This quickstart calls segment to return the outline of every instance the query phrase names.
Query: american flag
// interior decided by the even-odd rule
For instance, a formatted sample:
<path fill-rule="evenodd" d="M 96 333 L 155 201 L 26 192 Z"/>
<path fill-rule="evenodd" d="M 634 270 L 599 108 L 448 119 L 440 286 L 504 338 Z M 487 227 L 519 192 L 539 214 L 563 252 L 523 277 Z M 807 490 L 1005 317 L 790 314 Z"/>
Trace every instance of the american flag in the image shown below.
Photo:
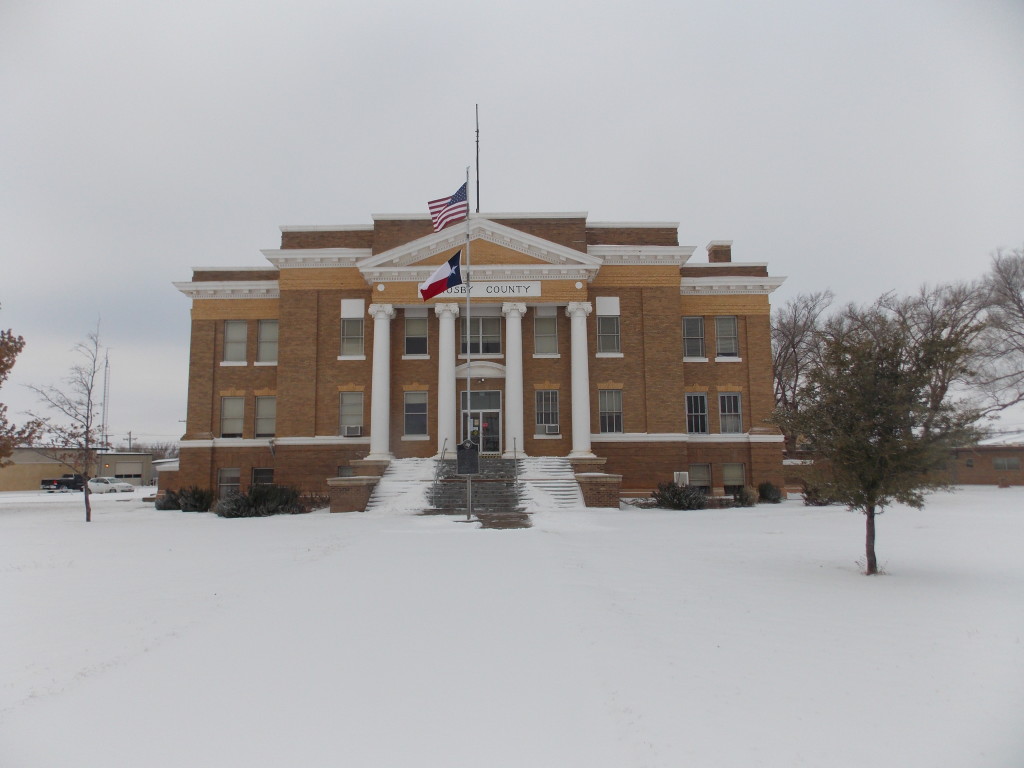
<path fill-rule="evenodd" d="M 428 206 L 433 224 L 433 228 L 436 233 L 449 225 L 467 219 L 468 212 L 467 183 L 464 183 L 452 196 L 428 202 Z"/>

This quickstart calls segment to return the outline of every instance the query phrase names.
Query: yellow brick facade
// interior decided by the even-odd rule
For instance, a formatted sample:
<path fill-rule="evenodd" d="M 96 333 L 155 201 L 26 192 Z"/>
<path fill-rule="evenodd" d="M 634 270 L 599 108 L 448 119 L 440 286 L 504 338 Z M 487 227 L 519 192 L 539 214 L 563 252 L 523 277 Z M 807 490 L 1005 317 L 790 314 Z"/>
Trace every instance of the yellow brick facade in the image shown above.
<path fill-rule="evenodd" d="M 730 263 L 731 253 L 716 245 L 715 263 L 695 263 L 670 225 L 590 224 L 583 214 L 479 216 L 435 234 L 424 219 L 382 217 L 366 228 L 285 228 L 280 249 L 264 252 L 274 266 L 215 272 L 197 269 L 191 282 L 176 284 L 192 300 L 188 414 L 175 484 L 215 488 L 236 475 L 243 490 L 252 481 L 253 470 L 272 471 L 274 481 L 326 494 L 328 481 L 383 444 L 393 458 L 437 456 L 442 433 L 441 320 L 434 305 L 457 304 L 459 316 L 454 327 L 456 439 L 463 440 L 461 412 L 467 361 L 460 348 L 465 298 L 443 296 L 421 302 L 416 285 L 464 245 L 469 232 L 470 271 L 476 282 L 522 292 L 472 298 L 471 313 L 478 328 L 497 328 L 496 351 L 472 356 L 472 390 L 496 392 L 501 410 L 480 417 L 498 432 L 495 445 L 502 454 L 570 456 L 588 452 L 606 460 L 605 471 L 621 475 L 625 490 L 649 489 L 692 467 L 708 467 L 712 487 L 721 493 L 725 475 L 741 466 L 745 484 L 782 483 L 782 437 L 765 422 L 773 406 L 768 295 L 779 283 L 762 264 Z M 522 443 L 510 444 L 507 421 L 516 409 L 505 399 L 510 367 L 509 308 L 517 318 L 520 304 L 522 351 Z M 683 359 L 683 317 L 703 317 L 706 360 Z M 738 352 L 727 359 L 716 355 L 715 317 L 736 317 Z M 276 361 L 260 360 L 260 321 L 277 321 Z M 723 433 L 719 396 L 738 396 L 741 426 Z M 687 421 L 687 394 L 703 394 L 708 407 L 703 432 Z M 573 404 L 574 381 L 583 366 L 589 382 L 586 401 Z M 374 433 L 375 398 L 387 402 L 388 425 Z M 572 336 L 585 327 L 586 359 L 574 359 Z M 391 337 L 384 360 L 376 355 L 375 335 L 382 326 Z M 573 414 L 589 420 L 585 451 L 581 451 Z M 556 407 L 556 426 L 539 425 L 538 406 Z M 406 328 L 414 348 L 425 319 L 425 350 L 407 350 Z M 236 334 L 244 321 L 244 350 L 225 336 L 228 326 Z M 344 430 L 342 401 L 361 413 L 345 417 L 359 429 Z M 618 349 L 601 349 L 616 340 L 607 331 L 616 316 Z M 355 349 L 342 347 L 342 337 L 359 331 Z M 569 317 L 573 307 L 586 313 L 583 327 Z M 537 346 L 548 340 L 552 317 L 554 350 Z M 622 403 L 618 412 L 601 409 L 605 401 Z M 370 312 L 385 309 L 382 321 Z"/>

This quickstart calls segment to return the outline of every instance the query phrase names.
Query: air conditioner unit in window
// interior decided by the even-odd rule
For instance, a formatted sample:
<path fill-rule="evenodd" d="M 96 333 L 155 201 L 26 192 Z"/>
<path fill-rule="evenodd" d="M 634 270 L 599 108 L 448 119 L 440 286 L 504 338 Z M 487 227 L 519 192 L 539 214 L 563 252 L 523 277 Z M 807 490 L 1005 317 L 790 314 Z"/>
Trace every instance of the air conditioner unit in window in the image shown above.
<path fill-rule="evenodd" d="M 547 424 L 544 428 L 544 433 L 548 435 L 555 435 L 560 434 L 560 429 L 559 425 L 555 424 Z"/>
<path fill-rule="evenodd" d="M 362 432 L 362 425 L 353 426 L 347 425 L 343 427 L 343 436 L 348 437 L 357 437 L 361 436 Z"/>
<path fill-rule="evenodd" d="M 678 472 L 673 472 L 673 480 L 676 485 L 680 486 L 684 486 L 689 485 L 689 473 L 685 471 Z"/>

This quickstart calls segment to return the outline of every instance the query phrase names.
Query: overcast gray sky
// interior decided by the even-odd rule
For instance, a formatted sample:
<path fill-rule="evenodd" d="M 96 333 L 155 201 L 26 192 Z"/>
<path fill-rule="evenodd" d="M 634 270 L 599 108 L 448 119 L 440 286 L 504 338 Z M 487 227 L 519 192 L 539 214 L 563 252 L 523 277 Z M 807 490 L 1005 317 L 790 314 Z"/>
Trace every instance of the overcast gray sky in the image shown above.
<path fill-rule="evenodd" d="M 842 301 L 870 301 L 886 290 L 913 291 L 921 284 L 980 278 L 995 248 L 1024 246 L 1024 3 L 1019 0 L 750 0 L 640 0 L 605 5 L 577 0 L 387 2 L 180 0 L 172 4 L 110 0 L 0 0 L 0 230 L 3 236 L 0 325 L 24 336 L 28 344 L 0 395 L 15 414 L 36 404 L 23 384 L 57 383 L 73 361 L 68 350 L 98 324 L 111 361 L 109 424 L 115 439 L 170 440 L 181 435 L 186 403 L 189 302 L 170 283 L 189 279 L 193 265 L 265 265 L 259 249 L 279 246 L 279 224 L 368 224 L 372 213 L 425 213 L 425 201 L 454 191 L 474 161 L 474 104 L 480 105 L 482 211 L 588 211 L 592 220 L 679 221 L 680 243 L 703 248 L 710 239 L 732 239 L 735 260 L 768 262 L 770 273 L 789 277 L 772 299 L 777 304 L 800 292 L 832 288 Z"/>

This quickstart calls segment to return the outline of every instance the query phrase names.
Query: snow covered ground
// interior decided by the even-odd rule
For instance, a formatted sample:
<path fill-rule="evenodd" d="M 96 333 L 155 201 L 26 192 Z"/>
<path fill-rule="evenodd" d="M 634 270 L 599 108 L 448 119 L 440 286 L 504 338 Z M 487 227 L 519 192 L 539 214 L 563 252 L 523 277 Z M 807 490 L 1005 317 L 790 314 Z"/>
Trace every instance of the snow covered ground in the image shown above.
<path fill-rule="evenodd" d="M 925 511 L 896 508 L 879 519 L 878 554 L 887 576 L 860 576 L 864 518 L 839 508 L 806 508 L 796 501 L 750 509 L 679 512 L 652 510 L 536 510 L 531 530 L 484 530 L 443 517 L 416 517 L 392 507 L 375 513 L 224 520 L 209 514 L 156 511 L 136 495 L 94 497 L 94 523 L 85 524 L 79 494 L 0 493 L 0 765 L 7 767 L 355 766 L 522 767 L 602 766 L 1012 768 L 1024 765 L 1024 489 L 977 488 L 932 497 Z"/>

